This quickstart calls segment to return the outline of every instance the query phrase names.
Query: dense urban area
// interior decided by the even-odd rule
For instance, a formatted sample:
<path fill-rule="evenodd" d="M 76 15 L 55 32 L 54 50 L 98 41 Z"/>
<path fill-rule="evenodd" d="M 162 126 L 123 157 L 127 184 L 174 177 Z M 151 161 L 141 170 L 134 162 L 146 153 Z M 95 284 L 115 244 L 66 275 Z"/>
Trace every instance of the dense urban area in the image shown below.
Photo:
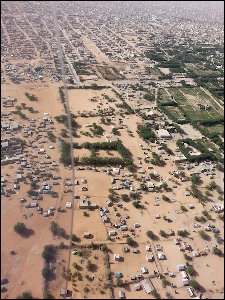
<path fill-rule="evenodd" d="M 224 299 L 224 186 L 224 14 L 223 1 L 1 1 L 1 223 L 1 299 L 124 299 Z"/>

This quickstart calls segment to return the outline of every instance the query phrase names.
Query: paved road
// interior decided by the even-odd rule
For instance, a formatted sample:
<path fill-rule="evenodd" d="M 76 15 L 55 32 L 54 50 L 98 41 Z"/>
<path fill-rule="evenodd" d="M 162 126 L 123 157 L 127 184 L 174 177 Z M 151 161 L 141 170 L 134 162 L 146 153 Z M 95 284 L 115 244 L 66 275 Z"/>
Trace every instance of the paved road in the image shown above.
<path fill-rule="evenodd" d="M 65 50 L 62 44 L 62 48 L 64 52 L 65 57 L 69 66 L 71 73 L 74 78 L 74 80 L 75 84 L 82 86 L 81 85 L 83 84 L 80 82 L 80 80 L 76 72 L 76 71 L 71 63 L 68 58 L 65 52 Z"/>

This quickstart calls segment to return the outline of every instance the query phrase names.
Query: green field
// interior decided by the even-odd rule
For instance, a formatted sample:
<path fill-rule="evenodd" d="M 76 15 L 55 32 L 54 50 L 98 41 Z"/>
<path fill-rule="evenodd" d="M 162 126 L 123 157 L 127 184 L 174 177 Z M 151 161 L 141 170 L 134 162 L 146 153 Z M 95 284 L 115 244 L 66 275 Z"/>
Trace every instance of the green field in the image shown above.
<path fill-rule="evenodd" d="M 171 95 L 172 96 L 173 96 L 175 100 L 178 104 L 179 105 L 187 105 L 189 104 L 188 100 L 180 90 L 180 88 L 169 88 L 167 89 L 168 91 Z"/>
<path fill-rule="evenodd" d="M 198 77 L 206 76 L 211 77 L 218 77 L 216 76 L 220 77 L 221 76 L 221 72 L 220 71 L 208 70 L 207 68 L 207 70 L 199 68 L 199 69 L 194 66 L 187 64 L 188 71 L 189 70 L 191 71 Z"/>
<path fill-rule="evenodd" d="M 207 128 L 210 132 L 219 134 L 220 135 L 224 133 L 224 126 L 221 124 L 222 125 L 218 124 L 213 126 L 207 127 Z"/>
<path fill-rule="evenodd" d="M 161 103 L 170 102 L 171 102 L 172 99 L 169 95 L 165 90 L 166 89 L 159 89 L 158 94 L 158 98 Z"/>
<path fill-rule="evenodd" d="M 148 75 L 152 75 L 159 76 L 160 75 L 160 71 L 156 68 L 146 67 L 145 70 Z"/>
<path fill-rule="evenodd" d="M 205 100 L 211 100 L 211 97 L 205 93 L 202 89 L 198 87 L 193 87 L 195 88 L 180 88 L 180 92 L 181 91 L 186 94 L 189 95 L 195 96 L 200 98 L 204 101 Z"/>
<path fill-rule="evenodd" d="M 174 118 L 178 120 L 182 120 L 185 119 L 184 115 L 182 113 L 179 109 L 180 108 L 176 107 L 170 106 L 171 107 L 167 107 L 167 109 Z"/>
<path fill-rule="evenodd" d="M 224 131 L 223 124 L 223 112 L 210 96 L 205 93 L 201 88 L 197 87 L 192 88 L 188 87 L 189 88 L 167 88 L 168 92 L 172 95 L 178 106 L 173 106 L 173 102 L 171 105 L 171 100 L 167 93 L 165 89 L 159 89 L 159 104 L 161 110 L 170 118 L 175 122 L 182 123 L 186 120 L 186 122 L 203 122 L 208 125 L 195 124 L 199 127 L 199 130 L 203 129 L 207 129 L 209 133 L 217 135 L 222 135 Z M 207 110 L 202 107 L 201 108 L 196 105 L 196 103 L 207 104 L 210 106 Z M 217 120 L 222 120 L 215 123 L 209 123 Z M 160 105 L 160 103 L 163 104 L 165 105 Z M 195 101 L 195 97 L 197 98 Z M 168 105 L 166 104 L 168 101 Z"/>
<path fill-rule="evenodd" d="M 179 107 L 182 113 L 184 113 L 187 119 L 191 121 L 202 120 L 211 120 L 215 118 L 221 117 L 221 115 L 218 111 L 218 107 L 212 99 L 203 90 L 198 87 L 194 88 L 170 88 L 168 89 L 169 93 L 173 96 Z M 204 103 L 209 103 L 213 106 L 211 108 L 207 110 L 201 109 L 191 103 L 188 98 L 188 95 L 195 96 L 201 99 L 203 104 Z"/>

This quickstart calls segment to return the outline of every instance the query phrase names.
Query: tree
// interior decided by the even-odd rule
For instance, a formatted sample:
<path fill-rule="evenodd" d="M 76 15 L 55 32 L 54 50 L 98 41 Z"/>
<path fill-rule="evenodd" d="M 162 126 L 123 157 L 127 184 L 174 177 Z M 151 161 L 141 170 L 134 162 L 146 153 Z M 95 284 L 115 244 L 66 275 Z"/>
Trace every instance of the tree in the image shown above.
<path fill-rule="evenodd" d="M 58 235 L 59 226 L 56 221 L 52 221 L 51 224 L 50 230 L 52 231 L 53 235 Z"/>
<path fill-rule="evenodd" d="M 206 231 L 201 230 L 198 232 L 201 238 L 205 240 L 209 237 L 208 236 L 205 232 Z"/>
<path fill-rule="evenodd" d="M 78 241 L 78 237 L 74 234 L 72 234 L 72 241 L 74 242 Z"/>
<path fill-rule="evenodd" d="M 194 275 L 195 271 L 193 267 L 193 266 L 190 265 L 186 267 L 186 270 L 187 274 L 191 275 L 192 277 Z"/>
<path fill-rule="evenodd" d="M 44 267 L 42 270 L 42 275 L 46 281 L 49 280 L 52 274 L 51 270 L 47 267 Z"/>
<path fill-rule="evenodd" d="M 32 181 L 31 184 L 30 184 L 32 189 L 36 189 L 37 186 L 36 181 Z"/>
<path fill-rule="evenodd" d="M 189 285 L 194 289 L 196 290 L 200 290 L 201 286 L 200 285 L 196 280 L 193 279 L 189 281 Z"/>
<path fill-rule="evenodd" d="M 186 207 L 182 205 L 180 208 L 183 212 L 187 212 L 188 211 Z"/>
<path fill-rule="evenodd" d="M 163 200 L 167 202 L 171 202 L 170 198 L 166 197 L 168 196 L 163 195 L 162 197 L 162 201 Z"/>
<path fill-rule="evenodd" d="M 19 234 L 22 235 L 24 235 L 27 229 L 24 223 L 16 222 L 18 223 L 14 225 L 14 231 Z"/>
<path fill-rule="evenodd" d="M 51 245 L 46 245 L 44 248 L 43 253 L 42 251 L 42 255 L 43 259 L 47 262 L 45 263 L 49 263 L 55 259 L 56 251 L 56 250 L 55 246 Z"/>
<path fill-rule="evenodd" d="M 147 231 L 146 234 L 149 238 L 153 240 L 154 238 L 155 240 L 156 235 L 151 231 Z"/>
<path fill-rule="evenodd" d="M 90 260 L 88 260 L 86 266 L 87 270 L 90 271 L 91 271 L 92 267 L 92 264 Z"/>
<path fill-rule="evenodd" d="M 120 131 L 119 133 L 118 129 L 114 128 L 113 127 L 112 132 L 114 135 L 120 135 Z"/>
<path fill-rule="evenodd" d="M 166 232 L 164 230 L 160 230 L 159 233 L 162 237 L 166 238 L 167 236 Z"/>
<path fill-rule="evenodd" d="M 222 250 L 214 246 L 212 250 L 213 252 L 213 254 L 220 256 L 222 256 L 223 253 Z"/>
<path fill-rule="evenodd" d="M 177 235 L 184 237 L 187 237 L 189 234 L 190 233 L 186 230 L 178 230 L 177 233 Z"/>
<path fill-rule="evenodd" d="M 117 287 L 121 287 L 123 284 L 123 282 L 121 278 L 117 278 L 116 281 L 116 283 Z"/>
<path fill-rule="evenodd" d="M 69 135 L 68 134 L 66 129 L 61 129 L 61 131 L 60 135 L 64 138 L 65 138 Z"/>
<path fill-rule="evenodd" d="M 192 257 L 191 257 L 185 253 L 184 256 L 185 259 L 189 261 L 193 260 L 192 259 Z"/>
<path fill-rule="evenodd" d="M 134 207 L 138 209 L 144 209 L 144 206 L 139 203 L 138 201 L 134 201 L 133 204 Z"/>
<path fill-rule="evenodd" d="M 173 297 L 171 293 L 167 292 L 166 293 L 166 299 L 173 299 Z"/>
<path fill-rule="evenodd" d="M 129 246 L 134 246 L 136 242 L 130 237 L 128 237 L 126 241 Z"/>
<path fill-rule="evenodd" d="M 213 190 L 217 188 L 217 185 L 215 181 L 211 181 L 209 185 L 207 185 L 207 189 L 212 191 Z"/>
<path fill-rule="evenodd" d="M 126 202 L 128 202 L 130 199 L 128 195 L 126 194 L 121 194 L 121 199 Z"/>
<path fill-rule="evenodd" d="M 108 249 L 107 244 L 106 246 L 105 244 L 101 246 L 101 250 L 104 252 L 108 252 L 109 251 L 109 247 Z"/>
<path fill-rule="evenodd" d="M 191 178 L 192 183 L 197 184 L 199 184 L 201 181 L 201 177 L 197 174 L 193 174 L 192 173 Z"/>

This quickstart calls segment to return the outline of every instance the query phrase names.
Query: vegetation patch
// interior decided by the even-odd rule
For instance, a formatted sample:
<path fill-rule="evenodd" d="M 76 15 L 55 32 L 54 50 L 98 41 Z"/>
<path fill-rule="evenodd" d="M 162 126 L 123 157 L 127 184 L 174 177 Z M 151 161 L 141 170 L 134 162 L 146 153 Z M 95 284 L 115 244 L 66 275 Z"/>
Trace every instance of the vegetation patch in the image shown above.
<path fill-rule="evenodd" d="M 212 161 L 217 161 L 217 158 L 215 154 L 210 152 L 206 146 L 203 143 L 199 142 L 196 143 L 195 141 L 189 138 L 185 138 L 187 139 L 180 139 L 177 141 L 177 145 L 179 148 L 182 154 L 191 162 L 199 162 L 208 159 Z M 198 155 L 191 155 L 187 148 L 184 144 L 186 144 L 200 151 L 202 153 Z"/>

